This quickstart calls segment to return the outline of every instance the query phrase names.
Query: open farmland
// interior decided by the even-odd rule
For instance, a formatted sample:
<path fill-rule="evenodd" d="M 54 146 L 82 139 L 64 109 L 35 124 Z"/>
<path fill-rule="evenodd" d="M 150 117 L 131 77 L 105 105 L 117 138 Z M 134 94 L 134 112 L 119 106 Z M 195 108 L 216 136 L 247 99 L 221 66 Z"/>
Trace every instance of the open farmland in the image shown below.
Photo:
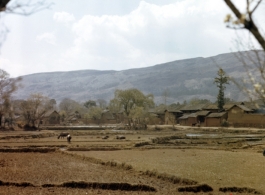
<path fill-rule="evenodd" d="M 265 158 L 262 154 L 265 143 L 264 139 L 265 131 L 261 130 L 241 129 L 224 129 L 176 128 L 163 127 L 155 130 L 151 128 L 146 131 L 127 131 L 105 130 L 84 131 L 80 130 L 67 130 L 73 137 L 71 143 L 67 143 L 66 139 L 56 139 L 60 131 L 44 130 L 39 132 L 13 131 L 0 131 L 0 194 L 48 194 L 197 194 L 252 194 L 265 192 L 265 187 L 263 183 L 265 172 Z M 124 135 L 127 139 L 120 140 L 116 139 L 116 135 Z M 109 139 L 101 139 L 107 135 Z"/>
<path fill-rule="evenodd" d="M 247 187 L 253 188 L 265 191 L 264 179 L 265 169 L 264 157 L 259 153 L 239 151 L 222 151 L 214 150 L 192 149 L 153 149 L 149 150 L 132 150 L 128 152 L 127 150 L 113 151 L 106 152 L 100 151 L 78 152 L 81 155 L 98 158 L 104 160 L 130 163 L 135 169 L 142 171 L 149 170 L 162 173 L 172 174 L 183 178 L 187 178 L 204 183 L 206 183 L 215 188 L 228 186 Z"/>

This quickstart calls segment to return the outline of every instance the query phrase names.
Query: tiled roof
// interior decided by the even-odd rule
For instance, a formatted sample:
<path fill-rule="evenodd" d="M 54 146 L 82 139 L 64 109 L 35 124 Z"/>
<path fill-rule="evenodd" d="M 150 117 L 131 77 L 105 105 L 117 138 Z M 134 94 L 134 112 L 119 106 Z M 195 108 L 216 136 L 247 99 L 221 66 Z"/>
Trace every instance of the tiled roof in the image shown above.
<path fill-rule="evenodd" d="M 211 111 L 207 111 L 204 110 L 196 112 L 196 115 L 199 116 L 207 116 L 210 112 Z"/>
<path fill-rule="evenodd" d="M 178 119 L 185 119 L 193 117 L 197 117 L 196 113 L 192 113 L 192 114 L 183 115 L 183 116 Z"/>
<path fill-rule="evenodd" d="M 256 110 L 265 106 L 262 100 L 255 100 L 250 102 L 243 101 L 245 102 L 241 102 L 241 105 L 243 105 L 253 110 Z"/>
<path fill-rule="evenodd" d="M 203 108 L 203 109 L 214 110 L 218 110 L 218 105 L 216 104 L 209 104 L 204 107 Z M 232 106 L 237 105 L 235 103 L 233 104 L 226 104 L 222 107 L 226 110 L 227 110 L 231 108 Z"/>
<path fill-rule="evenodd" d="M 178 118 L 179 119 L 187 119 L 189 115 L 184 115 Z"/>
<path fill-rule="evenodd" d="M 172 113 L 184 113 L 182 111 L 178 110 L 166 109 L 168 110 L 164 110 Z"/>
<path fill-rule="evenodd" d="M 218 108 L 217 104 L 209 104 L 207 105 L 206 105 L 202 108 L 205 109 L 218 109 Z"/>
<path fill-rule="evenodd" d="M 49 117 L 53 112 L 57 112 L 55 113 L 60 114 L 55 110 L 50 110 L 52 111 L 48 111 L 47 114 L 46 112 L 44 116 L 47 117 Z"/>
<path fill-rule="evenodd" d="M 204 104 L 200 104 L 196 105 L 189 105 L 185 106 L 179 110 L 183 111 L 184 109 L 184 111 L 187 110 L 185 111 L 192 110 L 202 110 L 202 108 L 206 105 Z"/>
<path fill-rule="evenodd" d="M 188 118 L 195 117 L 197 117 L 197 114 L 195 113 L 191 113 L 193 114 L 188 115 Z"/>
<path fill-rule="evenodd" d="M 243 105 L 236 105 L 239 107 L 243 110 L 245 111 L 249 111 L 249 112 L 253 111 L 253 110 Z"/>
<path fill-rule="evenodd" d="M 243 105 L 234 105 L 227 109 L 228 110 L 229 110 L 236 106 L 240 108 L 245 111 L 250 112 L 254 111 L 253 110 Z"/>
<path fill-rule="evenodd" d="M 213 113 L 209 114 L 206 118 L 219 118 L 225 115 L 227 113 L 225 112 L 222 112 L 218 113 Z"/>
<path fill-rule="evenodd" d="M 115 119 L 113 115 L 110 111 L 106 111 L 101 114 L 105 116 L 105 120 L 106 119 L 110 120 Z"/>
<path fill-rule="evenodd" d="M 234 103 L 232 104 L 225 104 L 223 108 L 226 110 L 228 110 L 234 106 L 238 104 Z"/>

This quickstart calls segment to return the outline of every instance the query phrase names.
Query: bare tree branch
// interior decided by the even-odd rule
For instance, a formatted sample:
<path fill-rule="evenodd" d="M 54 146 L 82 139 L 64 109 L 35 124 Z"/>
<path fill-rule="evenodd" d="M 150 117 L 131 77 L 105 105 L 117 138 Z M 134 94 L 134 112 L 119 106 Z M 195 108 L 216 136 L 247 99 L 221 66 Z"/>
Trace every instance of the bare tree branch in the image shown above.
<path fill-rule="evenodd" d="M 255 7 L 253 9 L 250 14 L 254 13 L 254 12 L 260 4 L 262 1 L 263 0 L 259 0 Z"/>
<path fill-rule="evenodd" d="M 236 16 L 239 20 L 241 18 L 241 14 L 237 8 L 235 6 L 230 0 L 224 0 L 225 2 L 231 10 Z"/>
<path fill-rule="evenodd" d="M 256 25 L 252 19 L 252 14 L 257 8 L 260 4 L 262 0 L 259 0 L 258 2 L 252 11 L 249 10 L 250 4 L 250 3 L 252 3 L 247 0 L 247 6 L 246 10 L 248 18 L 238 10 L 231 0 L 224 0 L 224 1 L 231 10 L 234 13 L 238 20 L 237 21 L 233 21 L 235 25 L 243 25 L 245 29 L 249 30 L 259 43 L 263 49 L 264 51 L 265 49 L 265 40 L 264 38 L 259 31 L 259 30 Z M 227 23 L 231 23 L 231 17 L 229 17 L 226 21 Z"/>
<path fill-rule="evenodd" d="M 0 0 L 0 13 L 9 14 L 16 14 L 26 16 L 30 15 L 43 10 L 49 8 L 54 4 L 44 0 Z M 0 48 L 5 40 L 9 31 L 8 29 L 2 21 L 2 23 L 0 29 Z"/>
<path fill-rule="evenodd" d="M 0 12 L 3 11 L 7 10 L 6 9 L 6 6 L 10 0 L 1 0 L 0 3 Z"/>
<path fill-rule="evenodd" d="M 46 2 L 46 0 L 37 1 L 29 0 L 26 2 L 21 1 L 23 0 L 17 1 L 19 0 L 14 0 L 9 3 L 8 4 L 5 8 L 5 13 L 9 13 L 21 15 L 27 16 L 40 11 L 46 9 L 50 8 L 53 4 L 48 2 Z"/>

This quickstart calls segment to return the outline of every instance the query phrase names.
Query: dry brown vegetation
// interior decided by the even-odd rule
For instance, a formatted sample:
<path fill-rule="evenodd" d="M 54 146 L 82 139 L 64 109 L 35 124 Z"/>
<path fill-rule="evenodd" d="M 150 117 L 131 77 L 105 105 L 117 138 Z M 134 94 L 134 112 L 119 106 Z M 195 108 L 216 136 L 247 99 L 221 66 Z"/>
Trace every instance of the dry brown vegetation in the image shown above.
<path fill-rule="evenodd" d="M 71 143 L 67 143 L 66 139 L 57 139 L 58 131 L 44 131 L 36 132 L 10 131 L 0 132 L 0 194 L 39 194 L 199 194 L 255 194 L 265 192 L 265 187 L 263 183 L 265 172 L 264 158 L 262 153 L 265 142 L 263 141 L 265 134 L 264 130 L 236 129 L 188 129 L 179 127 L 172 129 L 160 127 L 161 130 L 135 131 L 117 131 L 107 130 L 85 131 L 69 130 L 73 138 Z M 124 135 L 126 140 L 117 140 L 116 135 Z M 107 135 L 108 139 L 101 139 Z"/>

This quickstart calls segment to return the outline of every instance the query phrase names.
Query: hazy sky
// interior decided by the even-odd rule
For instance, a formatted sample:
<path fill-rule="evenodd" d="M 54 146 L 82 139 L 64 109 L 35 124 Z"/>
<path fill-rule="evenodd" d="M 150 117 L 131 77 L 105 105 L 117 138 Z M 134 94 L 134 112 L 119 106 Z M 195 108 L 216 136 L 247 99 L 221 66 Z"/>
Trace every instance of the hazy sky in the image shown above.
<path fill-rule="evenodd" d="M 120 70 L 144 67 L 171 61 L 196 57 L 207 57 L 229 52 L 235 49 L 234 41 L 237 34 L 232 30 L 227 28 L 223 21 L 229 10 L 223 0 L 96 0 L 54 0 L 54 4 L 51 9 L 42 11 L 26 17 L 18 15 L 6 15 L 0 18 L 9 30 L 7 38 L 1 47 L 0 62 L 0 68 L 9 72 L 11 77 L 40 72 L 65 71 L 86 69 L 109 70 Z"/>

